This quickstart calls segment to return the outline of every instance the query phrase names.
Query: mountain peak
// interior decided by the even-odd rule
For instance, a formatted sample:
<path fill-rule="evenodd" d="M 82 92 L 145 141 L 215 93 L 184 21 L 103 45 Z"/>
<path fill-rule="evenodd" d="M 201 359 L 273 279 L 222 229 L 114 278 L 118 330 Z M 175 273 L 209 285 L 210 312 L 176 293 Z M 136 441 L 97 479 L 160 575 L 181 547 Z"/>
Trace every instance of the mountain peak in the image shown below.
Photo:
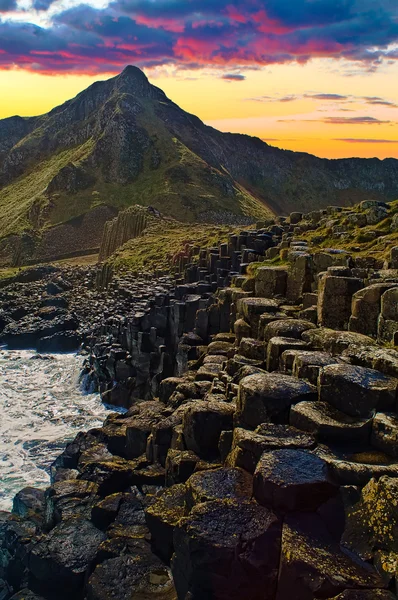
<path fill-rule="evenodd" d="M 148 79 L 143 71 L 137 67 L 129 64 L 115 79 L 115 82 L 117 87 L 120 91 L 129 93 L 138 96 L 147 97 L 152 95 L 152 87 Z"/>
<path fill-rule="evenodd" d="M 124 68 L 124 69 L 120 74 L 118 77 L 121 79 L 134 79 L 148 81 L 148 80 L 145 74 L 142 70 L 137 67 L 133 65 L 129 65 Z"/>

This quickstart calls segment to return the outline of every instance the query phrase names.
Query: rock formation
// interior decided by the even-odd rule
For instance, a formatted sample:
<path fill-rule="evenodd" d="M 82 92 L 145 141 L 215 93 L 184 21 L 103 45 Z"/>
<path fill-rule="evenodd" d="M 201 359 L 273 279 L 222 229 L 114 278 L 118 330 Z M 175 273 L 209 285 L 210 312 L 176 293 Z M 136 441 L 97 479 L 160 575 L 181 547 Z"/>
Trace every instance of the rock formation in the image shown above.
<path fill-rule="evenodd" d="M 303 231 L 318 231 L 310 222 L 338 215 L 338 209 L 330 209 L 329 214 L 292 216 L 266 227 L 230 235 L 229 243 L 201 251 L 199 261 L 188 264 L 168 289 L 151 297 L 145 309 L 129 316 L 112 314 L 93 327 L 85 369 L 85 381 L 97 385 L 105 400 L 126 408 L 127 412 L 111 414 L 101 428 L 77 435 L 51 467 L 51 485 L 45 492 L 28 488 L 16 495 L 13 512 L 0 515 L 1 571 L 5 598 L 53 599 L 74 598 L 130 600 L 155 597 L 183 600 L 367 600 L 396 598 L 398 441 L 398 353 L 394 348 L 398 326 L 396 247 L 391 248 L 385 264 L 375 257 L 309 245 Z M 115 277 L 108 286 L 109 297 L 127 294 L 132 280 Z M 348 211 L 344 218 L 354 215 L 386 215 L 375 202 Z"/>

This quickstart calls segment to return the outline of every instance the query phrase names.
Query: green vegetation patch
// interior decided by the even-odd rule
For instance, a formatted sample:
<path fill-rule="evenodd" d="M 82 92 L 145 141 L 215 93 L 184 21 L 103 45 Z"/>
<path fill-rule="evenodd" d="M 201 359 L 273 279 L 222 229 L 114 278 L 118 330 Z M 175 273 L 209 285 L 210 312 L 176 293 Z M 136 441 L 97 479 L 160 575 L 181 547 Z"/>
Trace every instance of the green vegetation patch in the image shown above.
<path fill-rule="evenodd" d="M 167 219 L 163 219 L 160 223 L 149 226 L 142 236 L 129 241 L 112 256 L 107 262 L 118 271 L 124 271 L 158 273 L 173 272 L 184 257 L 194 260 L 198 258 L 199 249 L 215 247 L 222 243 L 227 242 L 229 234 L 239 233 L 240 229 L 227 226 L 214 226 L 206 224 L 184 224 Z"/>

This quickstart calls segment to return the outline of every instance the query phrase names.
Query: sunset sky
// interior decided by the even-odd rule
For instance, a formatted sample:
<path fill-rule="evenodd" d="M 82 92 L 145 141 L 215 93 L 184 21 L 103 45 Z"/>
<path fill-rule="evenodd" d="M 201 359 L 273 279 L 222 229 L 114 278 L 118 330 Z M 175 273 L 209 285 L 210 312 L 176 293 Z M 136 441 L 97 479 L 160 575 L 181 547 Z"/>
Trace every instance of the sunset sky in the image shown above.
<path fill-rule="evenodd" d="M 280 148 L 309 152 L 324 157 L 398 157 L 398 0 L 186 0 L 91 0 L 83 4 L 75 0 L 0 0 L 0 119 L 14 114 L 33 115 L 43 113 L 73 96 L 93 82 L 116 74 L 130 63 L 143 68 L 152 83 L 162 88 L 173 101 L 218 129 L 255 135 Z"/>

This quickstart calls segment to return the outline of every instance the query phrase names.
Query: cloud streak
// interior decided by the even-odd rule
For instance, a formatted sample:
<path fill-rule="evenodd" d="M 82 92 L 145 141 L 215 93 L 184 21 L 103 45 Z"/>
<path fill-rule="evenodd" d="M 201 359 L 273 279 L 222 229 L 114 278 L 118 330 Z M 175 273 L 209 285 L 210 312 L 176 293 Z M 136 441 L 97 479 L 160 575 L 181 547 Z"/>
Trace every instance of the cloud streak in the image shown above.
<path fill-rule="evenodd" d="M 384 60 L 398 60 L 398 52 L 393 47 L 398 41 L 398 5 L 391 0 L 380 0 L 376 3 L 370 0 L 263 0 L 173 0 L 116 0 L 103 9 L 81 4 L 57 14 L 53 0 L 34 0 L 33 6 L 36 10 L 44 12 L 51 6 L 52 19 L 48 27 L 37 27 L 28 22 L 0 20 L 0 68 L 21 68 L 42 72 L 72 71 L 82 73 L 116 72 L 130 62 L 142 67 L 172 64 L 180 68 L 219 67 L 230 73 L 228 67 L 244 66 L 255 67 L 273 64 L 296 62 L 303 64 L 316 57 L 359 61 L 369 69 L 374 69 Z M 0 12 L 7 13 L 15 8 L 15 0 L 0 0 Z M 339 100 L 338 94 L 319 94 L 316 100 Z"/>
<path fill-rule="evenodd" d="M 307 93 L 303 94 L 294 94 L 286 96 L 262 96 L 251 98 L 247 98 L 246 100 L 266 103 L 270 102 L 281 103 L 296 101 L 304 99 L 308 99 L 326 103 L 331 102 L 335 104 L 360 103 L 370 105 L 379 105 L 392 108 L 398 108 L 398 104 L 380 97 L 372 96 L 373 97 L 365 96 L 342 95 L 335 93 Z M 341 108 L 338 110 L 353 110 L 346 108 Z"/>
<path fill-rule="evenodd" d="M 240 82 L 246 80 L 246 76 L 242 74 L 226 73 L 224 74 L 223 74 L 221 78 L 224 80 L 230 81 L 235 82 L 233 81 Z"/>
<path fill-rule="evenodd" d="M 392 121 L 379 119 L 375 117 L 369 116 L 358 116 L 352 117 L 334 116 L 330 116 L 320 119 L 278 119 L 278 122 L 289 123 L 309 122 L 313 122 L 336 125 L 369 125 L 392 124 L 397 124 Z"/>
<path fill-rule="evenodd" d="M 335 138 L 334 141 L 336 141 L 357 144 L 355 143 L 364 144 L 398 144 L 398 140 L 380 139 L 364 138 L 366 139 L 356 138 Z"/>

